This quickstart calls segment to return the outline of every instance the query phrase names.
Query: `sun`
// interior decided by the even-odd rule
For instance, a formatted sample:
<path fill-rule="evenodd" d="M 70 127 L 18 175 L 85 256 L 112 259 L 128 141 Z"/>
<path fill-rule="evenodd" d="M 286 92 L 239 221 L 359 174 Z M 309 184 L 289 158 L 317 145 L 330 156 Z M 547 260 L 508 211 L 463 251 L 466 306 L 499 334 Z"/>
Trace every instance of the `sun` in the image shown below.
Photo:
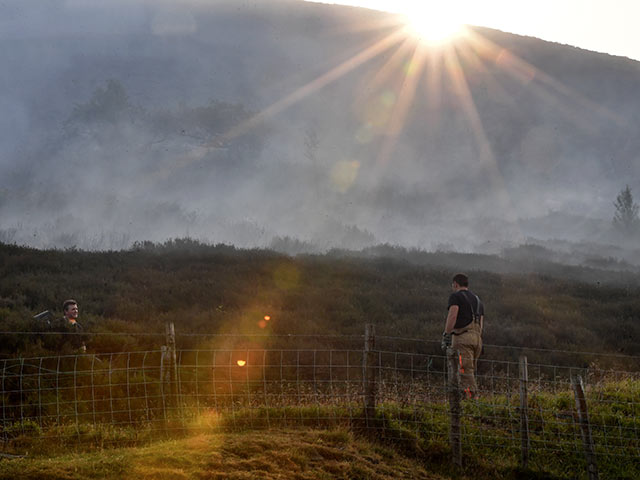
<path fill-rule="evenodd" d="M 464 34 L 465 27 L 460 18 L 452 8 L 444 5 L 437 6 L 430 3 L 424 6 L 417 6 L 412 8 L 404 14 L 406 21 L 407 29 L 410 33 L 426 43 L 433 45 L 437 45 L 446 43 L 455 38 Z"/>

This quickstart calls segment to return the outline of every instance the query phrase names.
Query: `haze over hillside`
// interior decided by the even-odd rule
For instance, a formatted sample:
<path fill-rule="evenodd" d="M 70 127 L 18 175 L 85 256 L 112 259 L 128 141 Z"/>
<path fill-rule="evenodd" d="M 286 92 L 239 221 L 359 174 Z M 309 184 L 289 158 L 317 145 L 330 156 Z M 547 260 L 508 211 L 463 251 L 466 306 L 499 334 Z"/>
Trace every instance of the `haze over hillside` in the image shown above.
<path fill-rule="evenodd" d="M 99 5 L 83 0 L 9 1 L 0 5 L 0 106 L 0 240 L 43 247 L 126 248 L 137 240 L 161 240 L 183 236 L 244 246 L 276 246 L 306 249 L 357 248 L 382 242 L 426 249 L 478 250 L 492 252 L 535 239 L 549 246 L 562 241 L 619 244 L 619 257 L 638 262 L 637 246 L 611 230 L 614 197 L 627 183 L 640 197 L 640 137 L 636 132 L 640 113 L 640 62 L 476 27 L 449 47 L 427 47 L 399 30 L 398 17 L 365 9 L 304 3 L 295 0 L 189 2 L 117 1 Z M 307 244 L 282 241 L 287 235 Z"/>

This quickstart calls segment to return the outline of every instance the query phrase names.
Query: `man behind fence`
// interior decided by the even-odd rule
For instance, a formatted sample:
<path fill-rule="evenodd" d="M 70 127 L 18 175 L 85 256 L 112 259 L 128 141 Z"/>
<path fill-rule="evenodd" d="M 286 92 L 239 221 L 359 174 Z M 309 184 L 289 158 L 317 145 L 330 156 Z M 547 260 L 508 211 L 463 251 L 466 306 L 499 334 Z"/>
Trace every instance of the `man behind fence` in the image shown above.
<path fill-rule="evenodd" d="M 451 285 L 453 292 L 448 299 L 448 312 L 442 342 L 443 351 L 449 346 L 460 352 L 459 362 L 461 387 L 465 392 L 468 398 L 473 398 L 477 393 L 477 386 L 475 378 L 475 373 L 477 369 L 477 362 L 482 350 L 482 334 L 484 314 L 484 307 L 478 296 L 468 289 L 469 280 L 466 275 L 459 273 L 454 276 Z"/>
<path fill-rule="evenodd" d="M 86 345 L 84 336 L 81 335 L 84 329 L 81 324 L 77 321 L 79 312 L 77 301 L 71 299 L 64 301 L 63 308 L 64 316 L 56 321 L 53 327 L 58 332 L 70 334 L 70 338 L 62 339 L 62 343 L 69 343 L 76 352 L 85 353 L 86 351 Z"/>

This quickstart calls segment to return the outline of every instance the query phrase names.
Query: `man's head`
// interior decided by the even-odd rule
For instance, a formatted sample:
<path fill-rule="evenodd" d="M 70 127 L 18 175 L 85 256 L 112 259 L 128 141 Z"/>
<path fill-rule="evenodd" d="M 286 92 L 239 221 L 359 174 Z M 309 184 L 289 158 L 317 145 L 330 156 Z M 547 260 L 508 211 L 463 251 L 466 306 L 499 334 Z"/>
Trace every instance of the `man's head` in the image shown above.
<path fill-rule="evenodd" d="M 78 305 L 76 301 L 72 299 L 68 299 L 63 304 L 63 308 L 64 316 L 70 321 L 75 322 L 78 317 Z"/>
<path fill-rule="evenodd" d="M 461 288 L 468 288 L 468 284 L 469 284 L 468 278 L 465 274 L 459 273 L 455 275 L 454 276 L 452 280 L 452 289 L 457 290 Z"/>

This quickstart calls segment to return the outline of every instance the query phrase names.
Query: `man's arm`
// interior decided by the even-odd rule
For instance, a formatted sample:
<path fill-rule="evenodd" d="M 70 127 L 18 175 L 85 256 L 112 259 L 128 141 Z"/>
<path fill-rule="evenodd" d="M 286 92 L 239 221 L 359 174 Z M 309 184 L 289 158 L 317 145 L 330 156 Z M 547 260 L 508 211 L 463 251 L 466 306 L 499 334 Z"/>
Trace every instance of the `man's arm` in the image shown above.
<path fill-rule="evenodd" d="M 459 305 L 451 305 L 448 311 L 445 327 L 445 333 L 449 334 L 453 331 L 457 318 L 459 310 Z"/>

